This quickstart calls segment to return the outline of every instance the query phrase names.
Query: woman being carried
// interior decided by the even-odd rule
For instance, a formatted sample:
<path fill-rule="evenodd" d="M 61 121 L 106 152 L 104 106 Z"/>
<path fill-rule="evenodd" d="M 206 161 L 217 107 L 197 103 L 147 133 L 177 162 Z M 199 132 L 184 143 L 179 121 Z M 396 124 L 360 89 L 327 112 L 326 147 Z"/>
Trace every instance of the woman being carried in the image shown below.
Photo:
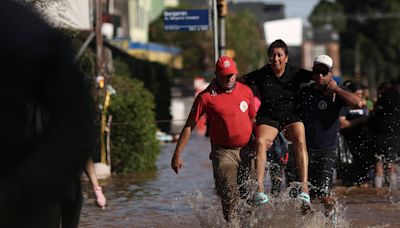
<path fill-rule="evenodd" d="M 294 114 L 296 105 L 295 98 L 301 83 L 310 81 L 312 77 L 312 73 L 306 70 L 297 68 L 287 65 L 288 59 L 288 46 L 281 40 L 276 40 L 268 47 L 268 54 L 270 63 L 259 69 L 245 75 L 240 79 L 248 85 L 256 85 L 261 95 L 261 106 L 257 114 L 256 144 L 257 156 L 256 168 L 257 172 L 258 192 L 255 197 L 256 204 L 268 203 L 268 197 L 264 192 L 264 185 L 263 183 L 265 171 L 266 155 L 265 151 L 269 149 L 281 129 L 285 132 L 285 137 L 293 143 L 294 147 L 297 164 L 301 181 L 301 192 L 298 196 L 298 199 L 302 200 L 304 206 L 309 206 L 310 200 L 307 180 L 308 178 L 308 156 L 306 147 L 304 126 L 299 117 Z"/>

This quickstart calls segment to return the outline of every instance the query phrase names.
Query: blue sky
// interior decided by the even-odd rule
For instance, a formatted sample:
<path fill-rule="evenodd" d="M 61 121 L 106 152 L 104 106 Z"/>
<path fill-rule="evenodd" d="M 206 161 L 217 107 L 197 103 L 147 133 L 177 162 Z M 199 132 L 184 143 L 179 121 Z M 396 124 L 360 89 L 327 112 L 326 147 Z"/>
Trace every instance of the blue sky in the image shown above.
<path fill-rule="evenodd" d="M 305 23 L 309 24 L 307 19 L 309 15 L 312 11 L 314 7 L 319 1 L 320 0 L 257 0 L 233 0 L 233 2 L 256 2 L 277 3 L 281 3 L 285 5 L 285 16 L 288 18 L 298 17 L 302 18 Z"/>

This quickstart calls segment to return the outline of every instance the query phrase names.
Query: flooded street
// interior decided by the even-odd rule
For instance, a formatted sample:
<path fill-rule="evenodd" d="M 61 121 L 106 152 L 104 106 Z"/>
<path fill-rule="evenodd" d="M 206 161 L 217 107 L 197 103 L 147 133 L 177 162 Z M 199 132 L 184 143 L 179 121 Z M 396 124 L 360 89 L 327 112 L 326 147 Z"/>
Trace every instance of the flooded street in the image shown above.
<path fill-rule="evenodd" d="M 211 162 L 208 158 L 210 147 L 208 139 L 203 136 L 193 135 L 188 143 L 183 156 L 184 165 L 179 175 L 175 174 L 170 167 L 170 159 L 175 147 L 174 143 L 163 145 L 157 164 L 158 170 L 153 172 L 114 176 L 110 179 L 102 182 L 103 188 L 108 201 L 107 209 L 103 211 L 94 205 L 94 198 L 88 183 L 84 181 L 84 193 L 85 199 L 81 217 L 80 227 L 188 227 L 192 228 L 201 227 L 225 227 L 219 201 L 214 191 Z M 336 187 L 335 191 L 339 199 L 339 212 L 338 227 L 400 227 L 400 195 L 398 191 L 391 193 L 385 188 L 378 190 L 371 188 L 365 189 Z M 301 216 L 296 210 L 297 204 L 287 197 L 280 197 L 273 200 L 268 206 L 251 209 L 252 213 L 246 213 L 241 227 L 334 227 L 318 210 L 322 205 L 315 205 L 316 211 L 305 216 Z"/>

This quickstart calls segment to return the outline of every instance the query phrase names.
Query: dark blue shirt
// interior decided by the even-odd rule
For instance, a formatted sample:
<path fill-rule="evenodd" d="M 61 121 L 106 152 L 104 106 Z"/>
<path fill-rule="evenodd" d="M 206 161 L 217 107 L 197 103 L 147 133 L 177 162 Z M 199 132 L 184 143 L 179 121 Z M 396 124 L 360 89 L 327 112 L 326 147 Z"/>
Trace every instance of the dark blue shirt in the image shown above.
<path fill-rule="evenodd" d="M 342 107 L 346 106 L 346 104 L 337 94 L 334 100 L 332 96 L 325 96 L 320 89 L 316 89 L 313 83 L 301 88 L 298 99 L 298 112 L 305 126 L 307 148 L 314 151 L 335 149 L 336 147 L 337 137 L 339 129 L 339 115 Z"/>

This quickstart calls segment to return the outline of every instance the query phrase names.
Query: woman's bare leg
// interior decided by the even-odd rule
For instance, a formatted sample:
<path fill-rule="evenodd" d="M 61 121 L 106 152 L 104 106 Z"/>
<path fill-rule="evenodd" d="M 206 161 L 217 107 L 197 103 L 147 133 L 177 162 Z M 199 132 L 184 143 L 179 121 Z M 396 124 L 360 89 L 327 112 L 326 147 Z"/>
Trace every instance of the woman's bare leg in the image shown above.
<path fill-rule="evenodd" d="M 384 176 L 384 167 L 382 161 L 377 161 L 375 165 L 375 178 L 374 183 L 375 181 L 375 187 L 379 188 L 382 187 L 383 180 Z"/>
<path fill-rule="evenodd" d="M 286 138 L 292 142 L 293 144 L 296 158 L 296 162 L 298 167 L 299 176 L 301 180 L 302 186 L 302 191 L 308 193 L 309 193 L 308 184 L 308 163 L 309 159 L 308 158 L 308 154 L 306 144 L 305 134 L 305 130 L 304 126 L 302 122 L 295 122 L 290 124 L 285 127 L 286 131 L 285 134 Z"/>
<path fill-rule="evenodd" d="M 390 183 L 389 184 L 391 190 L 393 190 L 397 188 L 397 168 L 395 163 L 392 162 L 388 164 L 388 171 Z"/>
<path fill-rule="evenodd" d="M 278 129 L 275 128 L 268 125 L 262 124 L 257 126 L 256 131 L 256 148 L 257 152 L 256 169 L 257 175 L 258 189 L 259 193 L 264 191 L 264 186 L 263 182 L 265 173 L 265 166 L 267 155 L 266 156 L 266 151 L 271 147 L 274 140 L 278 133 Z"/>

